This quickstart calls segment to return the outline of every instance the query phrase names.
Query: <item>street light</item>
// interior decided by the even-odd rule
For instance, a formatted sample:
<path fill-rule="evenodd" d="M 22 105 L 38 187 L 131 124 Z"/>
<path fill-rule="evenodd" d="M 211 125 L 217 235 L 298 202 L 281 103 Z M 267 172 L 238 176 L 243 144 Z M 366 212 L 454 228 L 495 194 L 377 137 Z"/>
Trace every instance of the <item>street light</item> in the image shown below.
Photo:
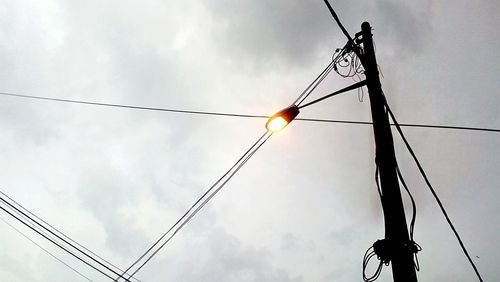
<path fill-rule="evenodd" d="M 299 109 L 297 105 L 292 105 L 282 110 L 270 117 L 268 121 L 266 123 L 266 129 L 274 133 L 279 131 L 286 127 L 299 113 Z"/>

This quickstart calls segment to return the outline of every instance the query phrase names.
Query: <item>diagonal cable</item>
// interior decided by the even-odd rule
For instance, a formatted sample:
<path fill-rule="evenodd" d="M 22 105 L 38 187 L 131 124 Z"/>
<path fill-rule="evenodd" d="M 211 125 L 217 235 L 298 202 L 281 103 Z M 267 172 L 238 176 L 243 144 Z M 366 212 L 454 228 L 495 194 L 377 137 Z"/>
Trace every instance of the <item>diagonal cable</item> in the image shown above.
<path fill-rule="evenodd" d="M 406 138 L 397 121 L 384 96 L 385 106 L 393 121 L 400 136 L 405 144 L 407 149 L 411 155 L 415 162 L 418 168 L 428 187 L 436 201 L 444 216 L 448 224 L 452 230 L 462 250 L 472 267 L 480 282 L 484 282 L 475 264 L 469 254 L 461 238 L 448 215 L 445 208 L 435 190 L 429 180 L 424 170 L 417 157 Z"/>
<path fill-rule="evenodd" d="M 90 253 L 118 271 L 122 272 L 123 270 L 118 267 L 100 256 L 81 244 L 77 242 L 58 229 L 26 208 L 18 202 L 10 197 L 6 194 L 0 190 L 0 194 L 23 210 L 34 218 L 42 222 L 56 232 L 68 240 Z M 16 210 L 11 208 L 11 209 L 21 217 L 23 217 L 30 222 L 30 218 L 26 217 L 22 214 Z M 33 226 L 41 232 L 50 237 L 50 235 L 37 225 Z M 142 282 L 138 279 L 134 278 L 135 281 Z"/>
<path fill-rule="evenodd" d="M 81 276 L 85 279 L 91 282 L 93 282 L 93 280 L 92 280 L 82 273 L 65 262 L 61 259 L 56 256 L 45 248 L 36 242 L 17 228 L 10 223 L 0 217 L 1 222 L 2 221 L 14 230 L 19 234 L 42 250 L 55 259 L 70 269 L 74 272 Z"/>
<path fill-rule="evenodd" d="M 227 177 L 229 179 L 242 167 L 238 167 L 240 164 L 245 163 L 248 159 L 247 157 L 251 154 L 253 155 L 252 151 L 254 152 L 259 149 L 271 134 L 266 131 L 235 163 L 232 167 L 228 170 L 203 194 L 196 201 L 167 231 L 149 248 L 121 274 L 114 280 L 119 282 L 119 279 L 124 278 L 124 275 L 137 264 L 150 252 L 173 230 L 178 226 L 185 226 L 183 225 L 193 217 L 190 215 L 194 208 L 196 210 L 192 213 L 195 214 L 200 210 L 197 207 L 204 198 L 208 195 L 215 189 L 214 195 L 219 191 L 221 187 L 225 185 L 226 181 L 218 188 L 216 190 L 217 185 L 220 183 Z M 166 243 L 164 243 L 148 258 L 146 262 L 150 260 Z M 186 219 L 185 223 L 181 223 L 181 222 Z M 133 275 L 138 271 L 136 270 L 132 275 Z M 202 203 L 203 207 L 206 203 Z M 174 232 L 176 233 L 180 228 Z M 142 264 L 139 269 L 143 267 Z M 170 237 L 167 242 L 172 238 Z M 268 134 L 269 136 L 265 138 Z M 208 196 L 211 198 L 212 196 Z"/>
<path fill-rule="evenodd" d="M 190 220 L 221 190 L 225 185 L 243 166 L 260 148 L 269 139 L 272 134 L 268 134 L 266 138 L 250 153 L 247 156 L 236 168 L 224 182 L 211 194 L 203 201 L 201 205 L 199 205 L 193 213 L 189 215 L 189 216 L 174 232 L 153 254 L 151 254 L 149 258 L 138 268 L 133 272 L 129 279 L 133 277 L 155 254 L 169 242 L 186 223 Z"/>
<path fill-rule="evenodd" d="M 0 208 L 1 209 L 9 215 L 23 224 L 41 236 L 57 246 L 66 252 L 89 266 L 107 277 L 111 279 L 114 279 L 110 275 L 82 258 L 57 242 L 39 231 L 29 224 L 25 222 L 21 219 L 3 207 L 1 205 Z"/>
<path fill-rule="evenodd" d="M 54 236 L 77 251 L 98 264 L 103 267 L 110 272 L 116 275 L 120 274 L 107 266 L 92 256 L 82 250 L 67 240 L 63 238 L 35 220 L 30 216 L 25 213 L 0 196 L 0 201 L 4 203 L 11 209 L 16 211 L 21 214 L 26 218 Z M 46 239 L 58 246 L 62 246 L 60 244 L 56 243 L 54 239 L 52 239 L 48 236 L 47 236 L 40 232 L 30 225 L 8 211 L 5 208 L 1 207 L 0 208 L 27 226 L 31 229 L 36 232 L 42 236 Z M 105 273 L 101 270 L 98 271 L 104 274 L 112 279 L 112 277 Z M 79 258 L 82 262 L 84 260 Z M 86 264 L 91 265 L 85 261 Z M 93 265 L 92 267 L 97 270 Z M 74 256 L 76 255 L 70 253 Z"/>

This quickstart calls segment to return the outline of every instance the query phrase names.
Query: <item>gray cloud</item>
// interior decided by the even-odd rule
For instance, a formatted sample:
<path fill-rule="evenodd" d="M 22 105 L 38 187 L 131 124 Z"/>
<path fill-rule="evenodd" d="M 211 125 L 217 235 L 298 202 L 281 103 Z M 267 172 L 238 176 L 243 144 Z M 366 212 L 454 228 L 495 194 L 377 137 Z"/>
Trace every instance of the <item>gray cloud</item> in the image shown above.
<path fill-rule="evenodd" d="M 0 12 L 0 75 L 4 91 L 131 104 L 240 112 L 266 113 L 291 101 L 328 60 L 330 51 L 346 42 L 321 1 L 205 1 L 201 3 L 169 1 L 2 2 Z M 178 218 L 237 158 L 263 130 L 263 121 L 199 117 L 25 101 L 0 97 L 0 166 L 3 190 L 92 249 L 122 266 L 131 262 Z M 274 136 L 213 201 L 138 274 L 145 281 L 352 281 L 361 277 L 359 264 L 367 247 L 383 235 L 383 221 L 374 181 L 372 132 L 370 127 L 296 122 L 282 134 Z M 372 23 L 386 94 L 401 122 L 472 125 L 498 127 L 498 58 L 497 2 L 486 0 L 474 5 L 464 0 L 451 5 L 445 1 L 419 1 L 408 3 L 369 0 L 332 2 L 349 31 L 354 34 L 365 19 Z M 496 135 L 448 131 L 405 129 L 451 215 L 488 281 L 498 276 L 496 264 L 498 224 L 497 184 L 498 146 Z M 472 281 L 473 276 L 409 157 L 396 137 L 398 160 L 418 202 L 417 241 L 422 244 L 420 280 L 432 281 L 452 274 L 456 281 Z M 50 281 L 56 274 L 60 282 L 77 280 L 72 272 L 8 232 L 8 226 L 0 225 L 3 242 L 0 252 L 2 280 Z M 302 111 L 304 116 L 369 120 L 369 102 L 358 103 L 355 95 L 344 95 Z M 319 92 L 324 93 L 350 81 L 329 77 Z M 390 269 L 384 269 L 384 278 L 390 279 Z M 76 261 L 77 268 L 93 273 Z"/>
<path fill-rule="evenodd" d="M 315 57 L 320 49 L 325 48 L 329 32 L 323 28 L 329 26 L 330 20 L 326 12 L 323 17 L 315 15 L 324 10 L 323 4 L 316 1 L 293 1 L 205 1 L 205 5 L 213 14 L 214 28 L 213 32 L 219 48 L 222 53 L 233 58 L 239 58 L 239 61 L 250 63 L 255 66 L 271 66 L 275 67 L 283 64 L 297 66 L 305 64 Z"/>
<path fill-rule="evenodd" d="M 304 281 L 299 277 L 292 277 L 284 270 L 274 267 L 269 259 L 269 255 L 266 251 L 247 246 L 242 242 L 219 227 L 205 229 L 195 228 L 203 233 L 204 237 L 193 240 L 198 236 L 190 232 L 186 233 L 188 240 L 183 247 L 183 254 L 178 254 L 174 257 L 159 262 L 170 267 L 164 269 L 161 274 L 145 274 L 145 277 L 161 277 L 167 279 L 190 282 L 201 281 L 267 281 L 292 282 Z"/>
<path fill-rule="evenodd" d="M 432 24 L 434 15 L 432 7 L 424 2 L 418 9 L 411 8 L 412 3 L 407 3 L 396 1 L 379 1 L 377 5 L 377 25 L 376 30 L 384 29 L 383 34 L 378 40 L 391 47 L 401 54 L 414 55 L 421 53 L 428 42 L 431 38 L 432 30 Z"/>

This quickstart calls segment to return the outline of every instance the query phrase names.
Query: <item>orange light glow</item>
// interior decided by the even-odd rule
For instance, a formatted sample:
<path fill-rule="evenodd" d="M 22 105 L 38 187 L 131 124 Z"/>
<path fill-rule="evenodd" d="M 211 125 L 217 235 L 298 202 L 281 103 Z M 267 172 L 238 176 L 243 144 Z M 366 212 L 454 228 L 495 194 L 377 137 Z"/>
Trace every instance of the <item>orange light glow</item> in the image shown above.
<path fill-rule="evenodd" d="M 286 126 L 288 123 L 283 117 L 279 116 L 278 116 L 269 121 L 267 125 L 267 129 L 272 132 L 276 132 L 281 130 L 286 127 Z"/>

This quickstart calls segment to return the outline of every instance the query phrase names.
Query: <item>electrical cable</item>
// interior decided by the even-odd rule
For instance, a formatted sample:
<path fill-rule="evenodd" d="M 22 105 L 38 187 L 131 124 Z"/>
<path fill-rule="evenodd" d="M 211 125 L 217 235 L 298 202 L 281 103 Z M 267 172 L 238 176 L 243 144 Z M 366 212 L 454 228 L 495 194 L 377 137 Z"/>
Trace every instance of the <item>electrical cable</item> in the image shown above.
<path fill-rule="evenodd" d="M 324 1 L 328 8 L 332 16 L 346 37 L 347 37 L 348 41 L 354 44 L 354 42 L 352 38 L 348 32 L 342 24 L 336 13 L 330 4 L 328 0 L 324 0 Z"/>
<path fill-rule="evenodd" d="M 220 191 L 225 185 L 239 170 L 261 147 L 273 134 L 267 131 L 240 157 L 240 158 L 231 168 L 208 189 L 188 210 L 169 230 L 165 233 L 143 254 L 124 272 L 126 272 L 132 268 L 166 236 L 174 227 L 178 225 L 203 198 L 208 195 L 208 197 L 187 217 L 185 221 L 180 224 L 169 238 L 152 253 L 132 274 L 129 278 L 134 275 L 158 252 L 165 246 L 190 219 L 196 215 L 200 209 L 204 207 L 212 197 Z M 332 70 L 335 59 L 332 60 L 332 61 L 313 81 L 298 97 L 291 105 L 299 105 L 307 98 Z M 226 179 L 212 194 L 207 195 L 213 190 L 219 182 L 223 180 L 228 175 L 229 175 Z M 124 273 L 114 280 L 117 281 L 123 277 Z"/>
<path fill-rule="evenodd" d="M 119 104 L 105 103 L 77 100 L 62 99 L 49 97 L 37 96 L 0 92 L 0 95 L 21 98 L 62 102 L 98 106 L 122 108 L 140 110 L 145 110 L 188 114 L 201 115 L 245 118 L 269 118 L 272 116 L 264 115 L 244 114 L 217 112 L 185 110 L 138 106 Z M 446 125 L 412 124 L 414 123 L 400 123 L 399 126 L 404 127 L 430 128 L 433 129 L 442 129 L 459 130 L 474 131 L 493 132 L 500 133 L 500 129 L 479 127 L 452 126 Z M 330 119 L 306 118 L 296 118 L 295 121 L 317 122 L 324 123 L 358 124 L 363 125 L 371 125 L 373 122 L 363 121 L 354 121 Z M 391 126 L 395 126 L 393 123 Z M 331 93 L 326 95 L 331 95 Z"/>
<path fill-rule="evenodd" d="M 30 216 L 20 210 L 0 196 L 0 201 L 5 203 L 11 209 L 15 210 L 23 215 L 23 216 L 50 233 L 52 235 L 56 237 L 60 240 L 88 258 L 95 262 L 109 271 L 116 275 L 119 275 L 119 273 L 110 268 L 90 255 L 66 240 L 46 227 L 35 220 Z M 40 232 L 8 211 L 4 207 L 0 207 L 10 215 L 14 217 L 20 221 L 31 229 L 58 246 L 62 246 L 54 241 L 55 240 L 44 234 Z M 112 277 L 100 270 L 98 271 L 102 273 L 108 277 L 112 279 Z M 93 268 L 97 270 L 97 268 L 92 265 Z M 90 266 L 90 263 L 84 262 Z M 68 251 L 65 248 L 63 249 Z M 80 258 L 80 260 L 84 261 Z"/>
<path fill-rule="evenodd" d="M 29 225 L 34 228 L 39 232 L 49 238 L 53 240 L 56 240 L 53 236 L 37 225 L 32 223 L 28 217 L 27 217 L 17 210 L 7 205 L 6 207 L 10 209 L 13 212 L 22 220 L 27 224 L 31 224 Z"/>
<path fill-rule="evenodd" d="M 89 266 L 107 277 L 111 279 L 114 279 L 110 275 L 106 273 L 92 264 L 83 259 L 76 254 L 72 252 L 54 240 L 40 232 L 33 227 L 4 208 L 4 207 L 0 206 L 0 210 L 1 209 L 6 212 L 6 213 L 20 222 L 49 241 L 68 253 L 69 254 L 81 261 Z"/>
<path fill-rule="evenodd" d="M 330 73 L 333 68 L 334 70 L 334 62 L 332 61 L 329 66 L 328 70 L 320 77 L 316 83 L 308 92 L 299 103 L 295 104 L 298 106 L 302 103 L 305 102 L 303 101 L 309 97 L 309 96 L 316 88 L 326 77 Z"/>
<path fill-rule="evenodd" d="M 380 260 L 379 264 L 375 272 L 372 276 L 368 277 L 366 275 L 366 270 L 370 260 L 376 255 L 375 251 L 373 246 L 370 246 L 365 253 L 363 260 L 363 273 L 362 271 L 363 276 L 363 280 L 366 282 L 372 282 L 378 279 L 379 275 L 380 276 L 383 265 L 383 261 Z"/>
<path fill-rule="evenodd" d="M 273 134 L 271 133 L 257 146 L 255 150 L 248 154 L 248 155 L 238 166 L 224 182 L 211 194 L 210 194 L 208 198 L 204 200 L 204 202 L 199 206 L 197 208 L 174 232 L 153 254 L 151 254 L 149 258 L 138 268 L 131 274 L 134 275 L 153 257 L 153 256 L 174 237 L 181 228 L 198 213 L 198 211 L 206 205 L 225 185 L 235 174 L 236 172 L 240 170 L 245 163 L 251 158 L 270 137 Z M 133 276 L 129 277 L 130 278 Z"/>
<path fill-rule="evenodd" d="M 416 219 L 416 204 L 414 198 L 406 184 L 399 168 L 398 164 L 396 162 L 396 169 L 397 175 L 400 181 L 407 193 L 410 199 L 412 207 L 412 216 L 410 224 L 410 231 L 409 229 L 410 237 L 410 241 L 413 241 L 414 228 Z"/>
<path fill-rule="evenodd" d="M 81 276 L 85 279 L 91 282 L 95 282 L 94 281 L 65 262 L 61 259 L 56 256 L 29 237 L 20 230 L 2 218 L 0 216 L 0 220 L 17 232 L 19 234 L 42 250 L 55 259 L 70 269 L 74 272 Z"/>
<path fill-rule="evenodd" d="M 414 261 L 414 266 L 417 271 L 419 271 L 420 267 L 418 259 L 418 252 L 422 251 L 422 247 L 417 243 L 414 240 L 414 230 L 416 219 L 417 210 L 416 209 L 416 202 L 405 181 L 403 177 L 398 164 L 396 160 L 396 170 L 398 178 L 405 189 L 410 199 L 412 207 L 412 214 L 409 231 L 410 239 L 410 241 L 408 247 L 410 247 L 412 251 L 415 260 Z"/>
<path fill-rule="evenodd" d="M 38 216 L 10 197 L 6 194 L 4 192 L 0 191 L 0 195 L 1 194 L 19 207 L 23 210 L 28 213 L 35 218 L 51 228 L 56 232 L 73 243 L 77 245 L 90 253 L 103 261 L 114 268 L 114 269 L 119 271 L 122 272 L 123 270 L 118 267 L 100 256 L 79 243 L 74 240 Z M 34 227 L 45 234 L 45 235 L 50 236 L 42 229 L 36 225 Z M 22 217 L 24 216 L 21 213 L 16 210 L 11 208 L 11 210 L 12 210 Z M 141 280 L 134 278 L 135 281 L 141 282 Z M 29 219 L 30 218 L 25 217 L 28 221 Z"/>
<path fill-rule="evenodd" d="M 479 281 L 484 282 L 475 264 L 469 254 L 461 238 L 448 215 L 439 197 L 430 182 L 417 157 L 406 138 L 394 115 L 387 102 L 384 94 L 384 100 L 385 106 L 392 119 L 401 138 L 405 144 L 407 149 L 411 155 L 415 162 L 422 176 L 431 192 L 444 216 L 448 224 L 449 225 L 458 241 L 461 248 L 475 272 L 476 276 L 478 277 Z"/>
<path fill-rule="evenodd" d="M 297 98 L 292 104 L 299 105 L 304 101 L 321 82 L 330 72 L 334 63 L 333 59 L 322 72 L 309 84 L 306 88 Z M 320 81 L 317 83 L 315 82 Z M 300 102 L 298 101 L 301 100 Z"/>
<path fill-rule="evenodd" d="M 500 129 L 489 128 L 475 127 L 454 126 L 442 125 L 436 125 L 420 124 L 416 124 L 400 123 L 399 126 L 402 127 L 414 127 L 427 128 L 446 129 L 459 130 L 478 131 L 491 132 L 495 132 L 500 133 Z M 391 126 L 396 126 L 395 124 L 391 124 Z"/>
<path fill-rule="evenodd" d="M 368 248 L 364 255 L 363 259 L 362 270 L 363 280 L 366 282 L 372 282 L 376 280 L 380 276 L 382 269 L 383 265 L 383 261 L 381 259 L 378 266 L 375 272 L 370 277 L 366 276 L 366 272 L 369 262 L 376 254 L 373 245 L 372 246 Z M 382 204 L 383 206 L 383 196 L 382 191 L 380 186 L 379 171 L 379 167 L 376 162 L 375 173 L 375 182 L 377 187 L 377 191 Z"/>
<path fill-rule="evenodd" d="M 380 171 L 378 164 L 376 164 L 375 175 L 375 182 L 377 187 L 377 191 L 379 195 L 380 199 L 383 205 L 383 199 L 382 201 L 383 196 L 382 191 L 380 185 L 379 171 Z"/>
<path fill-rule="evenodd" d="M 185 225 L 199 210 L 197 206 L 201 209 L 207 202 L 203 202 L 200 206 L 199 204 L 205 197 L 211 193 L 220 182 L 227 177 L 227 180 L 207 199 L 209 200 L 226 184 L 228 180 L 232 178 L 236 172 L 240 169 L 242 165 L 238 166 L 240 164 L 245 164 L 248 160 L 248 156 L 252 156 L 267 140 L 272 134 L 266 131 L 235 163 L 232 167 L 228 170 L 208 189 L 197 200 L 164 234 L 133 263 L 118 277 L 113 281 L 119 281 L 119 279 L 124 278 L 124 275 L 138 263 L 155 247 L 177 226 L 186 218 L 187 218 L 174 233 L 174 235 Z M 132 273 L 131 277 L 151 259 L 173 236 L 173 234 L 167 241 L 160 246 L 136 271 Z M 195 209 L 191 216 L 187 216 L 194 210 Z"/>
<path fill-rule="evenodd" d="M 440 125 L 419 124 L 401 123 L 398 125 L 401 127 L 414 127 L 421 128 L 440 129 L 459 130 L 474 131 L 493 132 L 500 133 L 500 129 L 489 128 L 473 127 L 454 126 Z M 371 125 L 374 123 L 367 121 L 358 121 L 342 120 L 328 119 L 306 118 L 297 118 L 294 120 L 298 121 L 315 122 L 331 123 L 352 124 L 367 125 Z M 395 124 L 391 122 L 390 126 L 395 126 Z"/>
<path fill-rule="evenodd" d="M 311 83 L 292 104 L 293 105 L 300 106 L 316 88 L 326 77 L 334 68 L 337 72 L 336 64 L 337 64 L 339 59 L 345 51 L 347 47 L 347 45 L 340 49 L 336 49 L 332 57 L 332 61 L 330 63 L 316 79 L 312 82 Z"/>
<path fill-rule="evenodd" d="M 203 111 L 185 110 L 153 107 L 137 106 L 121 104 L 117 104 L 96 102 L 80 100 L 76 100 L 56 98 L 39 96 L 19 94 L 4 92 L 0 92 L 0 95 L 13 97 L 34 99 L 69 103 L 91 105 L 97 106 L 112 107 L 129 109 L 142 110 L 156 111 L 189 114 L 203 115 L 220 116 L 242 117 L 247 118 L 267 118 L 270 116 L 258 115 L 253 115 L 239 114 L 229 113 L 211 112 Z"/>
<path fill-rule="evenodd" d="M 33 224 L 31 220 L 26 216 L 19 211 L 8 205 L 6 207 L 10 209 L 13 212 L 22 220 L 27 224 L 28 224 L 39 232 L 44 235 L 52 240 L 56 240 L 52 235 L 47 232 L 37 224 Z M 0 192 L 1 193 L 5 195 L 8 198 L 4 193 Z M 27 212 L 29 213 L 28 209 Z"/>

